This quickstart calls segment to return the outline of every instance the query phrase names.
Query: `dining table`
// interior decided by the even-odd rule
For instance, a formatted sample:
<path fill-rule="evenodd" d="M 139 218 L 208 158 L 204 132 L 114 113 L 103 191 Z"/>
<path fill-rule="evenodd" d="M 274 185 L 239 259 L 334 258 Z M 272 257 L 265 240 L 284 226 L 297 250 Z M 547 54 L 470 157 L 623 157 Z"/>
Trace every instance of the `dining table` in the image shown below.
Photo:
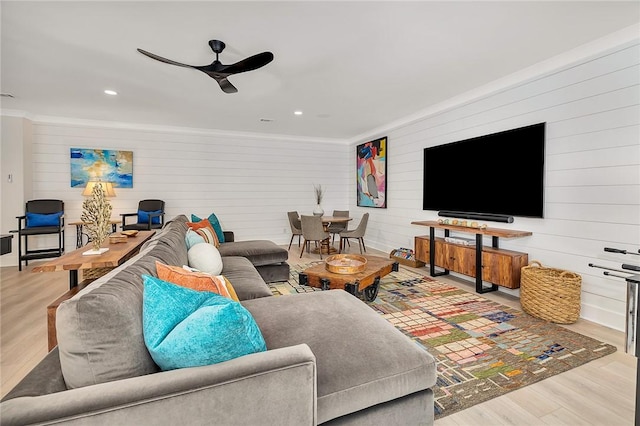
<path fill-rule="evenodd" d="M 347 216 L 322 216 L 321 219 L 325 231 L 328 232 L 328 229 L 331 224 L 340 223 L 347 223 L 354 219 Z M 327 246 L 322 246 L 314 251 L 322 250 L 322 254 L 333 254 L 339 251 L 330 244 Z"/>

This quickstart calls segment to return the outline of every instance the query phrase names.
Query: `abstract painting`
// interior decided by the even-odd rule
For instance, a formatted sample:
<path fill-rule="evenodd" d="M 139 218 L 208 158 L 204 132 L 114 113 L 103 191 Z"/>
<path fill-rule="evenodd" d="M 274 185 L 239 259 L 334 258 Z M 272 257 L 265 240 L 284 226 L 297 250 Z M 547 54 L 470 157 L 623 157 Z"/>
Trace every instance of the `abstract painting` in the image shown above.
<path fill-rule="evenodd" d="M 386 177 L 387 147 L 387 137 L 383 137 L 372 141 L 361 144 L 356 147 L 357 187 L 357 205 L 362 207 L 387 208 Z"/>
<path fill-rule="evenodd" d="M 84 187 L 89 180 L 101 180 L 107 182 L 112 182 L 114 187 L 125 188 L 133 188 L 133 151 L 128 151 L 93 149 L 71 148 L 70 153 L 71 187 Z"/>

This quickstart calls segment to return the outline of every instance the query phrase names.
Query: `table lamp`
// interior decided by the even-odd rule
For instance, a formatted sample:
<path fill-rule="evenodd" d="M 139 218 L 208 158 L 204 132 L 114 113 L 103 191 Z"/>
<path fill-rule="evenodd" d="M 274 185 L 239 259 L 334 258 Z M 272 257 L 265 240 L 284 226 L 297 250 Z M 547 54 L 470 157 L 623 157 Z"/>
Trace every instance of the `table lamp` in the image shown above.
<path fill-rule="evenodd" d="M 105 182 L 98 180 L 89 180 L 87 184 L 83 191 L 82 196 L 91 196 L 94 186 L 99 183 L 101 185 L 105 195 L 105 197 L 110 198 L 116 197 L 115 191 L 112 182 Z"/>

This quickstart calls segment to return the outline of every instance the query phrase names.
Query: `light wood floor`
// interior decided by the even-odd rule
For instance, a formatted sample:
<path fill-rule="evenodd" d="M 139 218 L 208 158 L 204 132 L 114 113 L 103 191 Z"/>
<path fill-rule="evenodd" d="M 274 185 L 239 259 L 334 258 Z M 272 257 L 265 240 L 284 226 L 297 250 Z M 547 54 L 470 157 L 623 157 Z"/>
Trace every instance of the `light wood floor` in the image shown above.
<path fill-rule="evenodd" d="M 438 420 L 435 426 L 484 425 L 609 425 L 633 425 L 635 416 L 635 392 L 636 358 L 624 353 L 624 334 L 620 332 L 580 319 L 576 324 L 566 326 L 575 331 L 617 346 L 617 352 L 574 369 Z M 29 371 L 45 356 L 47 349 L 46 324 L 46 306 L 68 289 L 68 272 L 44 273 L 31 273 L 31 266 L 19 273 L 16 267 L 0 267 L 0 368 L 1 396 L 5 395 Z M 518 299 L 504 294 L 488 293 L 485 297 L 519 309 Z M 318 255 L 305 253 L 301 261 L 298 248 L 294 242 L 289 255 L 289 263 L 320 259 Z M 474 291 L 473 283 L 446 277 L 438 278 L 469 291 Z M 377 254 L 385 257 L 389 254 L 368 249 L 368 254 Z M 427 275 L 427 268 L 413 269 Z M 351 252 L 358 252 L 357 245 L 352 245 Z"/>

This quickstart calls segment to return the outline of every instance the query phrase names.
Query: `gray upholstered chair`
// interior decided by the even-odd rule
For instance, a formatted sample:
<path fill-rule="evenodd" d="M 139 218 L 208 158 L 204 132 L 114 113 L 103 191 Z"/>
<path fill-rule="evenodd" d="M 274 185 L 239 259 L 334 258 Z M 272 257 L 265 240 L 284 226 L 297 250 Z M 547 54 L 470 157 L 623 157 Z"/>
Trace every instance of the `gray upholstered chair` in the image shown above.
<path fill-rule="evenodd" d="M 325 231 L 321 216 L 309 216 L 301 215 L 301 221 L 302 233 L 304 240 L 300 255 L 302 257 L 305 247 L 307 247 L 307 251 L 310 252 L 310 242 L 314 241 L 317 247 L 319 241 L 321 243 L 319 252 L 320 254 L 320 259 L 322 259 L 322 252 L 323 246 L 326 246 L 328 253 L 330 237 L 329 232 Z"/>
<path fill-rule="evenodd" d="M 29 260 L 56 257 L 61 256 L 64 252 L 64 202 L 60 200 L 50 199 L 28 200 L 25 207 L 25 215 L 17 217 L 18 221 L 18 243 L 19 271 L 21 271 L 23 260 L 27 266 Z M 29 249 L 28 242 L 29 237 L 48 234 L 56 234 L 58 237 L 57 247 L 51 248 L 43 248 L 32 250 Z M 22 242 L 24 238 L 24 253 L 22 249 Z"/>
<path fill-rule="evenodd" d="M 332 235 L 332 246 L 334 243 L 336 234 L 340 234 L 340 232 L 347 230 L 347 222 L 341 223 L 331 223 L 328 228 L 328 232 Z M 337 217 L 349 217 L 349 211 L 338 210 L 334 210 L 332 216 Z"/>
<path fill-rule="evenodd" d="M 164 200 L 150 199 L 139 201 L 138 210 L 136 213 L 131 213 L 121 214 L 122 218 L 122 230 L 142 230 L 161 229 L 164 225 L 165 204 Z M 126 224 L 126 218 L 132 216 L 137 217 L 137 222 Z"/>
<path fill-rule="evenodd" d="M 363 248 L 366 254 L 366 249 L 363 238 L 366 232 L 367 222 L 368 224 L 369 213 L 365 213 L 362 217 L 360 222 L 356 229 L 344 231 L 340 233 L 340 253 L 343 250 L 345 242 L 347 242 L 349 238 L 353 238 L 358 239 L 361 255 L 363 252 Z"/>
<path fill-rule="evenodd" d="M 301 221 L 299 215 L 297 211 L 291 211 L 287 213 L 289 222 L 291 229 L 292 234 L 288 250 L 290 250 L 293 240 L 296 235 L 298 236 L 298 245 L 300 248 L 300 238 L 302 234 L 302 230 Z"/>

